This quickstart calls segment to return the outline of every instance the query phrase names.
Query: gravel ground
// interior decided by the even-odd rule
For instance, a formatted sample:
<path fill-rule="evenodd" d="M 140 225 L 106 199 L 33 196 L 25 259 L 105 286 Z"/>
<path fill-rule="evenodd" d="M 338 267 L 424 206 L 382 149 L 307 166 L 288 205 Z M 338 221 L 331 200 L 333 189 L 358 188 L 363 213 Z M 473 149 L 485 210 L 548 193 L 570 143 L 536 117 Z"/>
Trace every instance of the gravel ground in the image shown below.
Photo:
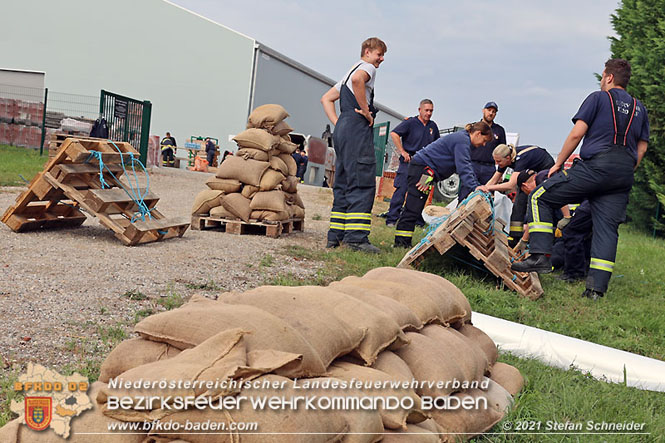
<path fill-rule="evenodd" d="M 244 290 L 260 285 L 275 275 L 292 273 L 304 277 L 313 274 L 323 264 L 285 254 L 288 245 L 298 245 L 311 249 L 324 248 L 332 197 L 329 189 L 301 185 L 298 189 L 306 205 L 305 231 L 276 239 L 255 235 L 231 235 L 216 231 L 187 231 L 182 238 L 132 247 L 125 246 L 95 218 L 89 217 L 81 228 L 14 233 L 5 224 L 0 224 L 0 357 L 0 373 L 21 369 L 30 361 L 55 368 L 77 367 L 88 359 L 103 357 L 116 341 L 130 332 L 138 316 L 163 309 L 159 304 L 170 299 L 187 298 L 197 292 L 213 297 L 227 290 Z M 155 169 L 150 175 L 150 190 L 161 197 L 156 207 L 168 217 L 188 216 L 195 194 L 206 188 L 205 181 L 212 175 L 172 169 Z M 25 188 L 0 188 L 0 208 L 3 213 Z"/>

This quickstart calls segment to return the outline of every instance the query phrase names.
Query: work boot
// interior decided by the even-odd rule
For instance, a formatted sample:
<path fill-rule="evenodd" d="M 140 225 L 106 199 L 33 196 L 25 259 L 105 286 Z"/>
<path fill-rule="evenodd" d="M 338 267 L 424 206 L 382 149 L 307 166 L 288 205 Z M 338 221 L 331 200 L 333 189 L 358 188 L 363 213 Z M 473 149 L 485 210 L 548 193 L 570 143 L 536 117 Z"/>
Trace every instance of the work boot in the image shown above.
<path fill-rule="evenodd" d="M 549 273 L 553 271 L 553 269 L 550 258 L 544 254 L 537 254 L 535 253 L 530 255 L 527 259 L 523 261 L 515 262 L 511 265 L 511 269 L 518 272 L 536 272 L 540 274 L 544 274 Z"/>
<path fill-rule="evenodd" d="M 396 226 L 396 222 L 394 221 L 386 221 L 386 226 L 389 227 L 394 227 Z"/>
<path fill-rule="evenodd" d="M 326 248 L 336 248 L 340 246 L 340 245 L 339 241 L 329 240 L 328 239 L 326 246 Z"/>
<path fill-rule="evenodd" d="M 378 217 L 383 218 L 387 218 L 388 214 L 389 211 L 384 211 L 386 212 L 383 212 L 379 214 L 378 213 Z"/>
<path fill-rule="evenodd" d="M 411 248 L 411 238 L 397 237 L 396 236 L 393 248 Z"/>
<path fill-rule="evenodd" d="M 587 288 L 586 288 L 582 295 L 584 297 L 586 297 L 596 302 L 599 298 L 604 297 L 604 293 L 602 292 Z"/>
<path fill-rule="evenodd" d="M 575 283 L 583 279 L 583 277 L 579 276 L 579 277 L 572 275 L 564 273 L 556 277 L 559 280 L 563 281 L 567 283 Z"/>
<path fill-rule="evenodd" d="M 382 251 L 377 247 L 368 242 L 363 242 L 357 243 L 345 242 L 347 246 L 355 251 L 366 252 L 368 253 L 377 254 Z"/>

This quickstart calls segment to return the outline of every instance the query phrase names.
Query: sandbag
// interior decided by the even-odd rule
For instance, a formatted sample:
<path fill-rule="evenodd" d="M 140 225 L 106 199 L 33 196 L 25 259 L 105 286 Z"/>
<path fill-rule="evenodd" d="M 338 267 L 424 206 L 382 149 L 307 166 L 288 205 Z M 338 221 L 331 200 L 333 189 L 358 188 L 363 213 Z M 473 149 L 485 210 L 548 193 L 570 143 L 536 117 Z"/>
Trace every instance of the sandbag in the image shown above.
<path fill-rule="evenodd" d="M 126 371 L 135 367 L 148 363 L 156 361 L 169 359 L 179 354 L 181 350 L 167 343 L 161 343 L 140 338 L 134 338 L 125 340 L 116 346 L 105 359 L 101 366 L 99 378 L 99 381 L 106 383 L 110 378 L 114 378 Z"/>
<path fill-rule="evenodd" d="M 390 386 L 390 382 L 399 381 L 388 374 L 378 370 L 353 364 L 345 361 L 335 361 L 328 369 L 329 376 L 347 381 L 356 380 L 366 382 L 389 382 L 385 388 L 369 388 L 363 385 L 363 393 L 368 396 L 386 397 L 393 396 L 399 398 L 410 397 L 413 401 L 413 407 L 409 409 L 398 408 L 396 409 L 379 408 L 384 427 L 391 429 L 405 429 L 407 422 L 416 423 L 426 420 L 428 417 L 420 408 L 421 400 L 412 389 L 396 388 Z"/>
<path fill-rule="evenodd" d="M 339 284 L 346 284 L 355 286 L 384 296 L 400 302 L 413 312 L 423 324 L 434 322 L 442 323 L 442 315 L 436 299 L 430 297 L 427 293 L 413 289 L 413 287 L 386 279 L 377 280 L 364 277 L 349 276 L 341 280 Z"/>
<path fill-rule="evenodd" d="M 240 191 L 242 184 L 239 180 L 231 179 L 223 179 L 216 177 L 212 177 L 205 183 L 209 188 L 213 190 L 220 190 L 228 194 Z"/>
<path fill-rule="evenodd" d="M 227 159 L 222 162 L 218 168 L 217 177 L 238 180 L 244 184 L 259 186 L 261 178 L 264 173 L 269 167 L 269 163 L 255 160 L 244 160 L 243 158 L 235 156 L 228 156 Z"/>
<path fill-rule="evenodd" d="M 410 382 L 414 380 L 414 376 L 407 364 L 393 352 L 387 350 L 380 353 L 372 366 L 372 368 L 383 372 L 398 380 L 406 382 Z"/>
<path fill-rule="evenodd" d="M 210 216 L 212 217 L 224 219 L 235 220 L 239 220 L 239 217 L 238 217 L 232 213 L 222 206 L 217 206 L 219 207 L 212 208 L 210 211 Z"/>
<path fill-rule="evenodd" d="M 430 274 L 408 269 L 389 267 L 383 267 L 370 270 L 362 277 L 365 278 L 394 282 L 411 287 L 413 291 L 427 296 L 435 301 L 441 313 L 439 318 L 443 324 L 447 325 L 461 321 L 470 316 L 471 309 L 468 302 L 461 292 L 449 282 L 441 277 Z"/>
<path fill-rule="evenodd" d="M 291 380 L 274 375 L 267 375 L 257 378 L 254 382 L 261 383 L 265 381 L 282 387 L 276 388 L 272 387 L 260 389 L 244 389 L 241 394 L 249 399 L 241 403 L 240 409 L 222 411 L 207 409 L 200 410 L 192 409 L 173 413 L 162 419 L 162 423 L 172 421 L 180 424 L 182 430 L 186 423 L 227 422 L 226 428 L 231 430 L 230 423 L 258 423 L 258 430 L 250 432 L 211 433 L 207 431 L 188 433 L 185 437 L 189 443 L 245 443 L 282 443 L 286 441 L 296 443 L 329 443 L 342 441 L 344 434 L 349 431 L 344 412 L 305 408 L 304 402 L 298 402 L 298 410 L 275 410 L 267 407 L 254 410 L 250 399 L 254 397 L 268 398 L 275 397 L 293 398 L 307 394 L 293 388 Z M 171 436 L 168 430 L 163 436 Z"/>
<path fill-rule="evenodd" d="M 297 191 L 297 187 L 299 182 L 299 178 L 295 176 L 288 176 L 282 183 L 282 190 L 287 193 L 296 193 Z"/>
<path fill-rule="evenodd" d="M 244 185 L 241 193 L 244 197 L 250 200 L 251 200 L 256 193 L 259 192 L 260 188 L 256 186 L 248 185 Z"/>
<path fill-rule="evenodd" d="M 204 190 L 199 192 L 195 198 L 192 209 L 192 215 L 204 214 L 208 214 L 211 208 L 219 206 L 221 202 L 220 198 L 224 195 L 223 191 L 211 190 Z"/>
<path fill-rule="evenodd" d="M 276 371 L 280 375 L 295 377 L 315 376 L 324 374 L 326 366 L 316 351 L 307 339 L 285 321 L 258 307 L 236 304 L 232 305 L 210 300 L 200 296 L 193 296 L 190 302 L 177 309 L 165 312 L 145 318 L 135 326 L 134 330 L 146 339 L 167 343 L 181 349 L 192 348 L 218 333 L 233 328 L 240 328 L 248 332 L 244 338 L 248 351 L 272 349 L 302 355 L 302 359 Z"/>
<path fill-rule="evenodd" d="M 380 442 L 387 443 L 440 443 L 440 432 L 434 432 L 420 424 L 408 424 L 405 430 L 396 430 L 386 429 L 383 438 Z M 426 421 L 432 421 L 430 419 Z"/>
<path fill-rule="evenodd" d="M 249 128 L 262 128 L 271 129 L 278 123 L 289 117 L 288 112 L 281 105 L 275 104 L 265 104 L 254 109 L 250 114 L 247 126 Z"/>
<path fill-rule="evenodd" d="M 251 159 L 259 161 L 269 161 L 271 157 L 270 153 L 260 149 L 252 148 L 241 148 L 237 150 L 236 156 L 240 157 L 246 160 Z"/>
<path fill-rule="evenodd" d="M 289 172 L 288 167 L 284 161 L 280 158 L 278 157 L 272 157 L 270 160 L 270 168 L 280 172 L 281 173 L 286 176 Z"/>
<path fill-rule="evenodd" d="M 285 121 L 280 121 L 280 122 L 274 125 L 270 131 L 272 134 L 282 136 L 282 135 L 286 135 L 293 131 L 293 128 L 288 125 Z"/>
<path fill-rule="evenodd" d="M 249 221 L 249 218 L 251 213 L 250 204 L 250 200 L 246 198 L 240 193 L 225 194 L 221 200 L 222 206 L 231 213 L 245 222 Z"/>
<path fill-rule="evenodd" d="M 233 304 L 245 304 L 259 307 L 284 320 L 304 336 L 320 356 L 323 363 L 326 367 L 337 357 L 351 352 L 358 347 L 365 337 L 366 330 L 357 324 L 352 324 L 346 320 L 341 319 L 330 307 L 334 300 L 342 300 L 342 294 L 332 293 L 333 300 L 327 300 L 308 287 L 300 287 L 296 288 L 272 286 L 262 286 L 240 294 L 228 293 L 220 295 L 220 301 Z M 322 309 L 328 310 L 325 316 L 321 314 Z"/>
<path fill-rule="evenodd" d="M 329 285 L 330 288 L 359 299 L 368 304 L 384 312 L 396 321 L 401 327 L 405 331 L 422 329 L 423 323 L 413 311 L 407 306 L 392 298 L 380 294 L 371 289 L 351 284 L 345 279 L 339 282 L 334 282 Z"/>
<path fill-rule="evenodd" d="M 278 151 L 278 157 L 287 165 L 288 171 L 288 176 L 296 176 L 298 166 L 295 160 L 291 154 L 283 153 L 280 151 Z"/>
<path fill-rule="evenodd" d="M 431 338 L 437 342 L 446 355 L 453 359 L 458 366 L 462 369 L 463 376 L 463 380 L 482 380 L 483 376 L 489 372 L 490 365 L 485 354 L 479 345 L 461 334 L 453 328 L 448 328 L 438 325 L 428 325 L 420 331 L 423 335 Z"/>
<path fill-rule="evenodd" d="M 281 142 L 281 139 L 271 134 L 266 130 L 255 128 L 250 128 L 233 137 L 233 140 L 237 143 L 240 148 L 248 148 L 259 149 L 268 152 L 279 143 Z"/>
<path fill-rule="evenodd" d="M 273 169 L 266 170 L 261 179 L 259 185 L 260 191 L 270 191 L 276 189 L 286 177 L 283 174 Z"/>
<path fill-rule="evenodd" d="M 496 362 L 491 369 L 491 379 L 500 385 L 513 396 L 514 396 L 521 391 L 524 385 L 524 379 L 518 368 L 502 362 Z"/>
<path fill-rule="evenodd" d="M 278 212 L 263 210 L 255 210 L 257 211 L 252 211 L 251 215 L 251 219 L 266 221 L 282 221 L 290 219 L 290 213 L 286 212 Z"/>
<path fill-rule="evenodd" d="M 287 135 L 283 136 L 281 136 L 279 141 L 278 148 L 280 152 L 285 153 L 290 155 L 291 154 L 296 151 L 297 147 L 297 145 L 291 141 L 290 137 Z"/>
<path fill-rule="evenodd" d="M 481 330 L 470 324 L 465 324 L 457 329 L 460 333 L 478 344 L 485 353 L 488 359 L 489 364 L 493 365 L 496 361 L 498 357 L 498 350 L 496 345 L 488 335 Z"/>
<path fill-rule="evenodd" d="M 297 219 L 304 219 L 305 217 L 305 210 L 299 206 L 295 205 L 297 206 L 293 206 L 293 213 L 292 218 Z"/>
<path fill-rule="evenodd" d="M 252 199 L 249 207 L 253 210 L 268 210 L 276 212 L 288 212 L 285 201 L 284 194 L 281 190 L 275 190 L 271 191 L 264 191 L 256 193 Z"/>

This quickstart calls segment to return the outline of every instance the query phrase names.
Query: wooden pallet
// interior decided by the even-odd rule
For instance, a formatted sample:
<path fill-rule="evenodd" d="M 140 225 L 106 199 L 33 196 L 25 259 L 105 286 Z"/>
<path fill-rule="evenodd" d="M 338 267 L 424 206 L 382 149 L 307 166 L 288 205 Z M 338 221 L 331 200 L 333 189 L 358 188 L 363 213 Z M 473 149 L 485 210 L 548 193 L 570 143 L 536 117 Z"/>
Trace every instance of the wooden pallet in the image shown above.
<path fill-rule="evenodd" d="M 522 273 L 512 271 L 510 267 L 512 262 L 518 258 L 514 252 L 507 244 L 507 237 L 503 232 L 505 225 L 503 221 L 492 219 L 492 209 L 488 201 L 481 195 L 476 195 L 467 202 L 459 207 L 442 223 L 421 242 L 409 251 L 401 261 L 397 267 L 418 267 L 427 255 L 435 251 L 442 255 L 446 253 L 454 244 L 459 244 L 468 249 L 472 256 L 483 263 L 486 268 L 496 276 L 502 279 L 506 286 L 522 295 L 532 299 L 538 299 L 543 293 L 537 273 Z"/>
<path fill-rule="evenodd" d="M 292 219 L 281 221 L 266 221 L 250 220 L 248 223 L 240 220 L 232 220 L 202 215 L 192 215 L 191 226 L 193 230 L 215 229 L 220 229 L 224 232 L 237 235 L 254 234 L 264 235 L 273 238 L 278 238 L 282 234 L 286 234 L 298 231 L 304 231 L 304 219 Z"/>
<path fill-rule="evenodd" d="M 82 210 L 98 218 L 103 225 L 114 231 L 116 237 L 128 246 L 182 236 L 189 226 L 188 219 L 167 219 L 155 207 L 159 198 L 150 192 L 145 195 L 144 202 L 150 212 L 150 217 L 138 218 L 138 206 L 122 187 L 123 162 L 127 162 L 131 153 L 138 158 L 138 152 L 127 142 L 111 142 L 101 139 L 67 137 L 42 171 L 34 177 L 27 190 L 17 198 L 15 204 L 5 211 L 1 220 L 16 232 L 47 228 L 69 228 L 79 226 L 87 219 Z M 100 168 L 98 160 L 91 155 L 94 150 L 100 153 L 105 166 L 102 176 L 106 184 L 105 188 L 100 181 Z"/>
<path fill-rule="evenodd" d="M 58 132 L 50 135 L 49 144 L 49 158 L 53 158 L 55 156 L 62 145 L 67 138 L 75 138 L 79 140 L 96 141 L 106 141 L 106 139 L 96 138 L 92 137 L 88 137 L 77 135 L 73 135 L 65 133 Z"/>

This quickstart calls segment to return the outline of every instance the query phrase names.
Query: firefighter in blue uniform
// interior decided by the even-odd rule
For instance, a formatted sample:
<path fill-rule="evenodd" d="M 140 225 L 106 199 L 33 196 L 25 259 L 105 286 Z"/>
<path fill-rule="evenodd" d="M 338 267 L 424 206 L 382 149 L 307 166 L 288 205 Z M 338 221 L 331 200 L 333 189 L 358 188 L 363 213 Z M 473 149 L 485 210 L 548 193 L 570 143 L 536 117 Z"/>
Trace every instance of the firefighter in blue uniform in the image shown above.
<path fill-rule="evenodd" d="M 391 137 L 400 155 L 399 164 L 394 182 L 395 190 L 392 197 L 386 219 L 386 225 L 391 226 L 395 225 L 401 214 L 407 190 L 407 176 L 408 166 L 411 159 L 420 149 L 439 139 L 439 128 L 431 118 L 433 111 L 433 102 L 428 99 L 422 99 L 419 105 L 419 116 L 411 117 L 399 124 L 391 133 Z"/>
<path fill-rule="evenodd" d="M 649 137 L 649 126 L 647 112 L 643 104 L 625 91 L 630 78 L 631 70 L 629 63 L 622 59 L 611 59 L 606 62 L 600 84 L 600 90 L 589 95 L 573 118 L 574 126 L 563 145 L 562 150 L 550 172 L 550 179 L 534 190 L 529 197 L 527 213 L 530 235 L 530 256 L 526 261 L 513 263 L 512 269 L 521 272 L 551 272 L 551 263 L 548 255 L 551 251 L 553 232 L 552 217 L 553 209 L 568 203 L 580 203 L 585 199 L 589 200 L 593 226 L 590 267 L 583 296 L 596 300 L 605 294 L 614 266 L 618 237 L 618 227 L 625 219 L 628 200 L 633 181 L 633 174 L 647 150 Z M 576 161 L 570 169 L 559 172 L 567 158 L 573 153 L 583 137 L 584 141 L 580 153 L 582 161 Z"/>
<path fill-rule="evenodd" d="M 488 192 L 497 191 L 502 192 L 511 191 L 516 188 L 517 179 L 520 172 L 531 170 L 537 172 L 550 169 L 554 164 L 554 159 L 545 149 L 535 146 L 526 145 L 515 147 L 511 145 L 501 144 L 494 149 L 492 156 L 493 160 L 496 165 L 496 171 L 485 186 L 480 187 L 483 191 Z M 517 185 L 517 192 L 511 213 L 509 246 L 513 246 L 518 243 L 523 234 L 523 228 L 527 203 L 527 195 Z M 514 171 L 509 181 L 505 183 L 499 183 L 508 167 L 511 167 Z M 569 217 L 567 210 L 563 215 Z"/>
<path fill-rule="evenodd" d="M 592 218 L 591 207 L 588 200 L 584 200 L 575 210 L 570 222 L 563 230 L 562 240 L 564 248 L 564 260 L 563 273 L 557 278 L 570 283 L 583 279 L 587 274 L 589 268 L 590 258 L 590 246 L 592 235 Z"/>
<path fill-rule="evenodd" d="M 177 145 L 174 137 L 171 136 L 170 132 L 166 132 L 166 136 L 162 140 L 160 144 L 161 146 L 162 162 L 163 166 L 174 166 L 175 156 L 175 152 Z"/>
<path fill-rule="evenodd" d="M 371 215 L 376 185 L 375 181 L 376 163 L 373 141 L 373 124 L 376 113 L 373 103 L 376 70 L 383 61 L 387 48 L 384 42 L 377 38 L 371 38 L 362 43 L 361 50 L 361 60 L 352 67 L 342 80 L 322 96 L 321 101 L 326 114 L 335 127 L 333 134 L 334 147 L 336 154 L 336 171 L 333 192 L 334 198 L 326 247 L 333 248 L 343 243 L 355 250 L 373 253 L 377 253 L 381 251 L 369 242 L 369 235 L 371 224 Z M 340 99 L 340 116 L 336 114 L 334 101 Z"/>
<path fill-rule="evenodd" d="M 485 122 L 477 122 L 465 126 L 465 131 L 455 132 L 437 140 L 419 151 L 410 161 L 407 177 L 408 188 L 405 205 L 400 218 L 397 224 L 394 247 L 410 247 L 416 221 L 422 212 L 433 183 L 449 176 L 455 172 L 459 175 L 461 184 L 458 198 L 460 202 L 479 185 L 470 160 L 470 151 L 479 147 L 491 140 L 492 134 L 490 127 Z"/>
<path fill-rule="evenodd" d="M 482 111 L 483 115 L 482 121 L 486 123 L 491 127 L 493 134 L 493 138 L 484 146 L 471 150 L 471 158 L 474 171 L 480 184 L 486 184 L 493 176 L 495 172 L 495 163 L 493 157 L 493 152 L 496 146 L 507 143 L 506 138 L 505 129 L 494 121 L 498 110 L 498 106 L 496 102 L 490 101 L 484 107 Z"/>

